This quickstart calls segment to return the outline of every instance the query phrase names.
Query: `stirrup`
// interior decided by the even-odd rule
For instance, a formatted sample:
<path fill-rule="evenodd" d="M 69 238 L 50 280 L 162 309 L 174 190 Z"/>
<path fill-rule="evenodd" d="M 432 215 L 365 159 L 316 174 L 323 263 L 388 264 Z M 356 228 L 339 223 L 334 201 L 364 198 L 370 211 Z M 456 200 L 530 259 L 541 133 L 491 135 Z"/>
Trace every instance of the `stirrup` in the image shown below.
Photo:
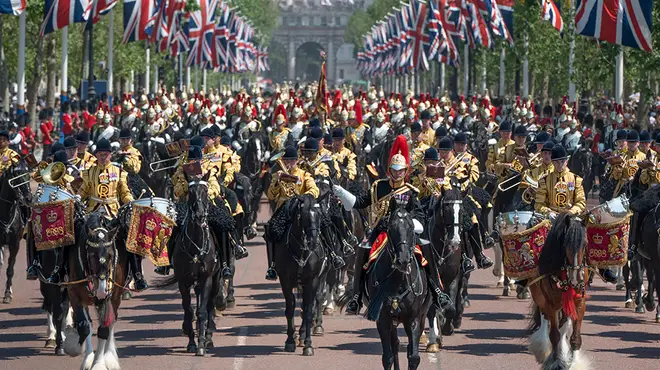
<path fill-rule="evenodd" d="M 361 295 L 359 294 L 355 294 L 349 301 L 347 304 L 346 308 L 346 312 L 347 314 L 351 314 L 358 315 L 362 305 L 361 300 Z"/>
<path fill-rule="evenodd" d="M 276 270 L 271 267 L 267 270 L 265 278 L 266 280 L 275 281 L 276 281 L 278 277 L 277 274 Z"/>

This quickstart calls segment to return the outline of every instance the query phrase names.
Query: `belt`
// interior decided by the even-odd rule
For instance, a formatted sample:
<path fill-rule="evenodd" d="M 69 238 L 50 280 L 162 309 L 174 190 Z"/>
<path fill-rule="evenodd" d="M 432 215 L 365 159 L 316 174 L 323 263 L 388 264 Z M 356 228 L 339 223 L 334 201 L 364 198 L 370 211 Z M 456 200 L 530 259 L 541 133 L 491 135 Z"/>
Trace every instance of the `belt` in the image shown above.
<path fill-rule="evenodd" d="M 100 203 L 109 204 L 114 203 L 118 201 L 116 197 L 103 198 L 93 197 L 93 196 L 89 199 Z"/>

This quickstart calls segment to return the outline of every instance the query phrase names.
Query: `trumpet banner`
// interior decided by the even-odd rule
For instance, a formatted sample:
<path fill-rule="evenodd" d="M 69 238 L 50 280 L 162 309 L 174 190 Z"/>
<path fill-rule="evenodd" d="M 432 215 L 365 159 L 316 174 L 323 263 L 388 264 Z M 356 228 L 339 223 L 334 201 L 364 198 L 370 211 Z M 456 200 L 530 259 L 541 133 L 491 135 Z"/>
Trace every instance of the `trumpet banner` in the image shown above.
<path fill-rule="evenodd" d="M 593 267 L 602 268 L 613 266 L 621 266 L 627 263 L 628 253 L 628 245 L 630 221 L 630 215 L 618 221 L 606 224 L 587 224 L 587 256 L 588 264 Z"/>
<path fill-rule="evenodd" d="M 551 224 L 549 220 L 545 220 L 531 228 L 518 233 L 514 233 L 506 235 L 501 235 L 504 252 L 504 260 L 503 264 L 507 276 L 519 279 L 536 278 L 539 274 L 538 270 L 540 253 L 545 243 Z"/>
<path fill-rule="evenodd" d="M 32 204 L 31 224 L 35 243 L 37 251 L 49 250 L 64 246 L 75 244 L 75 234 L 74 227 L 75 207 L 73 199 Z"/>
<path fill-rule="evenodd" d="M 127 251 L 150 259 L 155 266 L 169 266 L 169 259 L 167 245 L 176 222 L 158 211 L 154 208 L 147 206 L 133 205 L 131 220 L 126 245 Z"/>

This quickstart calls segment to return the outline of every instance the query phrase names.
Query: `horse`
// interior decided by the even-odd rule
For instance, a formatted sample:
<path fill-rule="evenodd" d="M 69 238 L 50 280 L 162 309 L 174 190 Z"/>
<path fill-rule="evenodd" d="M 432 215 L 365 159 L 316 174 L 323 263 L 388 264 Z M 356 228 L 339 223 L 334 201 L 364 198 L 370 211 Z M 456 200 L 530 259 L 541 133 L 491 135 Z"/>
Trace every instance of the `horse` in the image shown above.
<path fill-rule="evenodd" d="M 430 307 L 427 314 L 429 322 L 429 341 L 426 352 L 437 353 L 442 345 L 442 335 L 452 335 L 455 328 L 461 327 L 463 308 L 463 286 L 464 282 L 461 265 L 462 250 L 465 240 L 462 236 L 465 211 L 463 203 L 463 196 L 458 188 L 453 186 L 441 197 L 435 196 L 431 197 L 429 208 L 431 212 L 428 223 L 429 234 L 431 241 L 431 253 L 434 253 L 441 279 L 442 289 L 452 300 L 452 305 L 444 310 L 437 310 L 435 306 Z M 441 331 L 437 329 L 442 325 Z"/>
<path fill-rule="evenodd" d="M 414 233 L 413 218 L 411 212 L 413 203 L 411 199 L 405 206 L 398 205 L 396 199 L 392 198 L 389 204 L 389 217 L 387 221 L 387 240 L 383 250 L 369 268 L 365 281 L 366 292 L 369 302 L 367 313 L 369 319 L 377 322 L 377 326 L 383 350 L 382 363 L 384 369 L 399 368 L 398 352 L 399 342 L 397 331 L 398 324 L 402 323 L 408 338 L 407 356 L 409 369 L 417 369 L 420 362 L 419 347 L 420 337 L 423 331 L 423 322 L 432 300 L 430 292 L 427 287 L 427 277 L 420 262 L 414 252 L 417 237 Z"/>
<path fill-rule="evenodd" d="M 0 250 L 6 246 L 9 252 L 9 256 L 7 260 L 6 282 L 3 303 L 8 304 L 12 303 L 13 297 L 13 293 L 12 289 L 14 273 L 14 268 L 19 251 L 19 245 L 23 236 L 23 232 L 27 216 L 26 207 L 28 207 L 30 196 L 29 186 L 27 183 L 17 187 L 12 187 L 9 180 L 15 177 L 27 173 L 23 169 L 16 166 L 13 166 L 3 172 L 0 176 Z"/>
<path fill-rule="evenodd" d="M 247 226 L 256 229 L 257 216 L 260 208 L 261 197 L 266 190 L 268 185 L 267 181 L 268 179 L 262 171 L 263 169 L 264 161 L 268 159 L 267 146 L 267 140 L 263 131 L 258 131 L 251 135 L 241 155 L 241 173 L 249 178 L 251 185 L 251 190 L 252 196 L 246 211 L 246 222 Z"/>
<path fill-rule="evenodd" d="M 641 297 L 647 311 L 651 311 L 656 308 L 655 322 L 660 324 L 660 305 L 656 306 L 654 295 L 655 293 L 660 299 L 660 236 L 658 232 L 657 226 L 660 222 L 660 206 L 657 202 L 651 212 L 648 212 L 643 221 L 639 245 L 637 251 L 637 258 L 641 261 L 641 265 L 646 269 L 648 281 L 648 292 Z M 643 280 L 642 271 L 638 271 L 637 275 L 638 295 L 641 295 L 641 291 L 643 284 Z M 640 304 L 635 312 L 643 313 L 644 311 Z"/>
<path fill-rule="evenodd" d="M 295 352 L 296 347 L 294 319 L 294 314 L 296 303 L 293 288 L 302 287 L 302 323 L 299 333 L 299 342 L 304 346 L 302 354 L 306 356 L 312 356 L 314 352 L 312 345 L 311 332 L 315 313 L 314 306 L 318 300 L 323 280 L 323 273 L 328 263 L 325 251 L 321 244 L 320 215 L 320 207 L 310 195 L 293 196 L 282 207 L 287 207 L 280 210 L 289 214 L 291 218 L 289 229 L 284 238 L 274 243 L 274 256 L 275 265 L 286 304 L 285 313 L 287 321 L 287 338 L 284 348 L 286 352 Z"/>
<path fill-rule="evenodd" d="M 570 158 L 568 165 L 571 172 L 583 179 L 583 186 L 586 197 L 590 194 L 593 183 L 593 173 L 594 155 L 591 150 L 591 140 L 583 141 L 583 145 L 578 148 Z"/>
<path fill-rule="evenodd" d="M 64 351 L 68 356 L 76 357 L 82 353 L 85 343 L 85 352 L 81 369 L 97 368 L 120 369 L 114 335 L 122 295 L 126 288 L 128 273 L 128 253 L 125 247 L 126 234 L 125 221 L 120 221 L 128 216 L 128 208 L 122 206 L 116 219 L 108 220 L 102 210 L 89 214 L 85 220 L 83 230 L 79 231 L 75 244 L 68 254 L 68 296 L 74 315 L 75 329 L 66 329 L 65 334 Z M 99 319 L 97 351 L 93 353 L 91 327 L 92 321 L 89 311 L 89 306 L 95 306 Z"/>
<path fill-rule="evenodd" d="M 220 242 L 212 235 L 207 219 L 209 206 L 208 183 L 209 172 L 203 178 L 191 181 L 188 186 L 187 210 L 180 228 L 171 242 L 175 243 L 172 259 L 175 274 L 156 284 L 156 288 L 166 288 L 178 283 L 178 287 L 182 297 L 182 304 L 184 312 L 183 331 L 188 338 L 187 352 L 194 353 L 198 356 L 204 356 L 207 349 L 213 348 L 212 336 L 215 329 L 215 305 L 219 299 L 218 306 L 224 306 L 224 293 L 221 287 L 220 264 L 215 253 Z M 195 342 L 195 333 L 192 320 L 194 312 L 191 303 L 190 289 L 194 284 L 197 301 L 197 342 Z"/>
<path fill-rule="evenodd" d="M 589 270 L 586 259 L 586 230 L 582 221 L 567 213 L 562 213 L 555 219 L 549 232 L 539 258 L 539 270 L 540 276 L 529 283 L 534 304 L 532 308 L 532 328 L 538 328 L 530 338 L 529 350 L 535 355 L 537 361 L 543 364 L 542 369 L 567 369 L 584 361 L 579 351 L 582 345 L 581 334 L 581 327 L 586 308 L 586 293 L 589 277 Z M 568 346 L 568 335 L 570 335 L 570 350 Z"/>
<path fill-rule="evenodd" d="M 142 143 L 140 150 L 142 155 L 142 163 L 139 175 L 154 193 L 156 197 L 169 198 L 170 179 L 173 174 L 174 169 L 166 170 L 162 168 L 172 166 L 175 162 L 174 158 L 170 158 L 165 149 L 165 145 L 154 141 L 148 134 Z M 150 167 L 150 163 L 154 163 L 169 158 L 173 160 L 155 165 L 156 171 L 152 171 Z"/>

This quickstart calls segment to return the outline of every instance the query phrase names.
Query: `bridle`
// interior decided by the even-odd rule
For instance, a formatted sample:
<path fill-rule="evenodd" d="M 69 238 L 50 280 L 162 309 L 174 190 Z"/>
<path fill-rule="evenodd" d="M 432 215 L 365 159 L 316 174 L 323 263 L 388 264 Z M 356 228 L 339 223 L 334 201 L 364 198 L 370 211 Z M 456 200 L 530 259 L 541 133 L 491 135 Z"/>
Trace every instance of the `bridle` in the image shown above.
<path fill-rule="evenodd" d="M 184 240 L 188 240 L 192 246 L 196 249 L 196 253 L 192 256 L 185 247 L 181 249 L 190 257 L 192 263 L 199 263 L 210 250 L 210 232 L 207 221 L 207 212 L 203 212 L 200 216 L 195 213 L 198 204 L 201 200 L 197 197 L 195 197 L 192 206 L 188 208 L 184 218 L 183 225 L 185 225 L 183 235 Z M 188 221 L 192 221 L 194 224 L 198 224 L 202 231 L 202 246 L 200 247 L 191 237 L 188 232 Z M 200 179 L 191 181 L 188 183 L 189 197 L 190 195 L 190 188 L 197 186 L 202 186 L 208 188 L 208 182 Z"/>
<path fill-rule="evenodd" d="M 308 227 L 300 227 L 302 237 L 302 241 L 292 232 L 288 233 L 288 237 L 301 246 L 301 253 L 299 258 L 292 250 L 290 246 L 294 243 L 287 242 L 287 248 L 291 256 L 296 262 L 300 268 L 304 267 L 313 253 L 315 252 L 317 248 L 309 249 L 310 239 L 318 241 L 320 237 L 320 230 L 318 227 L 318 222 L 311 222 L 312 219 L 318 221 L 317 211 L 320 213 L 320 205 L 316 202 L 311 208 L 307 217 L 310 221 Z M 298 203 L 296 206 L 297 210 L 295 220 L 296 225 L 301 225 L 303 218 L 303 212 L 304 200 L 300 198 L 295 199 Z"/>

